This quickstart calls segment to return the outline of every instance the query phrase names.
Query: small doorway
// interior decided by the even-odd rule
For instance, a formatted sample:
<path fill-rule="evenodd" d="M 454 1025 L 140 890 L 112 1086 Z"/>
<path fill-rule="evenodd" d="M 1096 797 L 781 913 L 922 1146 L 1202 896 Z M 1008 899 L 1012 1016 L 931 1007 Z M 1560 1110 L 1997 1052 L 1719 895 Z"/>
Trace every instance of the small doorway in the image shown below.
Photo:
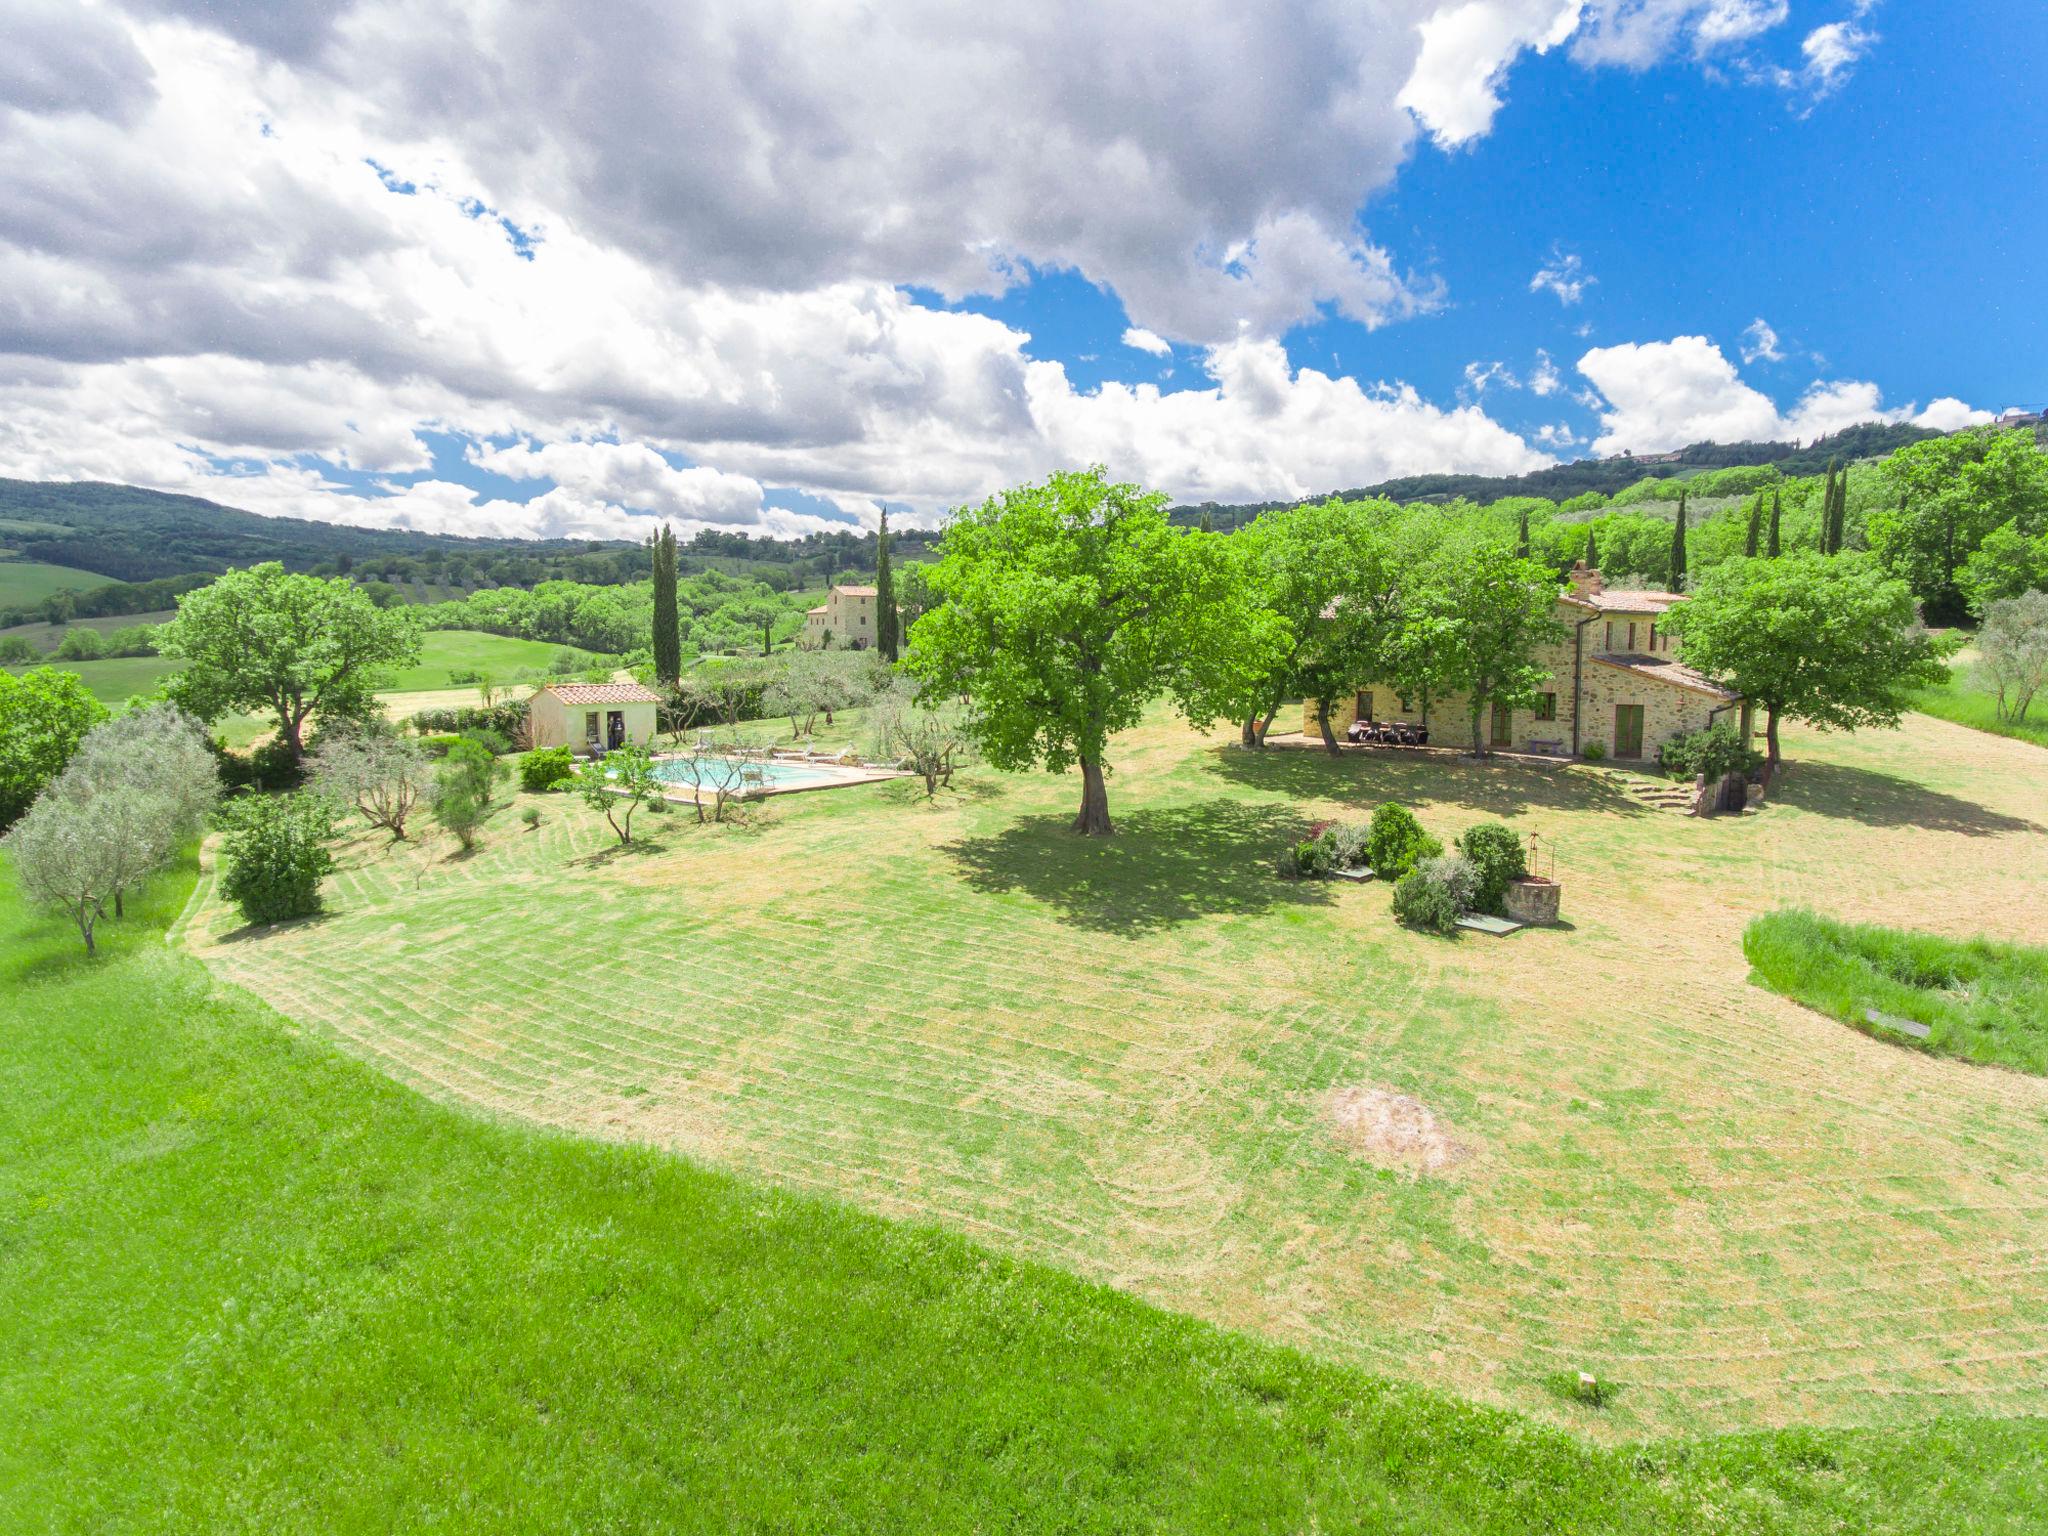
<path fill-rule="evenodd" d="M 607 715 L 606 738 L 607 750 L 616 750 L 624 745 L 626 736 L 625 719 L 623 711 L 610 711 Z"/>
<path fill-rule="evenodd" d="M 1644 714 L 1643 705 L 1616 705 L 1615 713 L 1614 756 L 1621 759 L 1640 759 L 1643 754 L 1643 736 Z"/>
<path fill-rule="evenodd" d="M 1491 706 L 1491 726 L 1490 745 L 1497 748 L 1506 748 L 1512 746 L 1512 710 L 1495 701 Z"/>

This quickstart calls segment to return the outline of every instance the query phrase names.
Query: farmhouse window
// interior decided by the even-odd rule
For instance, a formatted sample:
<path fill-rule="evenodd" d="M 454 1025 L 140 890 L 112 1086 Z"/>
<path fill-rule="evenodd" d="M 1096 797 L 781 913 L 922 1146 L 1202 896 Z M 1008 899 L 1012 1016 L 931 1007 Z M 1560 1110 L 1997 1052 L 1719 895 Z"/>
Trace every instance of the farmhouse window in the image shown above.
<path fill-rule="evenodd" d="M 1628 652 L 1633 653 L 1636 647 L 1637 624 L 1631 620 L 1628 624 Z"/>
<path fill-rule="evenodd" d="M 1605 623 L 1605 649 L 1611 653 L 1614 649 L 1615 630 L 1614 621 L 1610 620 Z"/>
<path fill-rule="evenodd" d="M 1369 721 L 1373 718 L 1374 699 L 1371 691 L 1360 691 L 1356 694 L 1355 707 L 1357 719 Z"/>
<path fill-rule="evenodd" d="M 1533 717 L 1540 722 L 1551 722 L 1556 720 L 1556 695 L 1553 691 L 1538 694 Z"/>
<path fill-rule="evenodd" d="M 595 711 L 585 713 L 584 729 L 585 741 L 591 744 L 597 743 L 600 738 L 599 713 Z"/>

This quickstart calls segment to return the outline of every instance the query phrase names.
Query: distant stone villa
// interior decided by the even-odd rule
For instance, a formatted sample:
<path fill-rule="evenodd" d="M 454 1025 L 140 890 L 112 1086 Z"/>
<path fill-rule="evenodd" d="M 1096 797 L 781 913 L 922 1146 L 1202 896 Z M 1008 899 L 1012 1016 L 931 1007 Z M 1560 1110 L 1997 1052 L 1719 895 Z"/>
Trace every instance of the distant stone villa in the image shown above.
<path fill-rule="evenodd" d="M 1681 662 L 1663 619 L 1684 597 L 1663 591 L 1606 590 L 1599 570 L 1575 566 L 1557 603 L 1566 638 L 1539 648 L 1534 659 L 1550 674 L 1533 707 L 1509 710 L 1493 704 L 1488 721 L 1490 746 L 1500 749 L 1579 756 L 1591 742 L 1609 757 L 1626 761 L 1653 758 L 1665 741 L 1737 715 L 1743 700 Z M 1463 743 L 1469 733 L 1470 701 L 1465 694 L 1431 700 L 1426 720 L 1419 701 L 1382 684 L 1372 683 L 1331 702 L 1330 726 L 1341 738 L 1354 721 L 1404 722 L 1429 727 L 1439 741 Z M 1304 734 L 1318 737 L 1317 699 L 1305 701 Z"/>
<path fill-rule="evenodd" d="M 531 747 L 567 746 L 580 753 L 600 748 L 609 751 L 628 744 L 649 745 L 655 738 L 660 695 L 637 682 L 579 683 L 550 683 L 538 689 L 528 701 L 528 725 Z"/>
<path fill-rule="evenodd" d="M 848 586 L 834 585 L 826 603 L 807 610 L 804 637 L 806 644 L 815 648 L 830 644 L 839 648 L 865 649 L 874 646 L 877 638 L 878 594 L 875 586 Z"/>

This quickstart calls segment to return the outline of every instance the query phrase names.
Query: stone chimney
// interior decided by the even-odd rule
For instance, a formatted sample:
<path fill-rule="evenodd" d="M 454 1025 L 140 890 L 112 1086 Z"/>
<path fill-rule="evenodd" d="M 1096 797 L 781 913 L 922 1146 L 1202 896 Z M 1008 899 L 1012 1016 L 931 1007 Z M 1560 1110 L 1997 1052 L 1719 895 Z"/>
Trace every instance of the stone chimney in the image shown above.
<path fill-rule="evenodd" d="M 1577 561 L 1573 566 L 1568 579 L 1573 591 L 1581 597 L 1597 596 L 1604 591 L 1603 576 L 1598 568 L 1588 568 L 1583 561 Z"/>

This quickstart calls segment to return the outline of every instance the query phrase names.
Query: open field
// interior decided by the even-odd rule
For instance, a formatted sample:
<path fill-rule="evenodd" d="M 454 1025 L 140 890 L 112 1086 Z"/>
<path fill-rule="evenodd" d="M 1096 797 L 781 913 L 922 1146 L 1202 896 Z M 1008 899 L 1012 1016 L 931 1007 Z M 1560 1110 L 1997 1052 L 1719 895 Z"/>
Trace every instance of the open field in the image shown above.
<path fill-rule="evenodd" d="M 41 602 L 45 598 L 60 590 L 86 590 L 107 584 L 110 578 L 85 570 L 32 561 L 0 561 L 0 608 L 23 607 Z"/>
<path fill-rule="evenodd" d="M 662 1154 L 493 1124 L 427 1102 L 312 1038 L 159 939 L 193 877 L 169 876 L 102 929 L 103 958 L 87 964 L 66 924 L 24 915 L 0 866 L 0 1236 L 1 1530 L 29 1532 L 500 1531 L 530 1527 L 536 1507 L 562 1530 L 1125 1531 L 1613 1532 L 2020 1533 L 2031 1519 L 2048 1436 L 2040 1422 L 1955 1419 L 1914 1431 L 1793 1432 L 1601 1451 L 1572 1436 L 1184 1319 L 957 1238 L 701 1169 Z"/>
<path fill-rule="evenodd" d="M 935 809 L 900 784 L 785 798 L 736 831 L 667 823 L 658 847 L 619 856 L 585 810 L 558 797 L 533 835 L 504 811 L 473 858 L 364 840 L 348 850 L 325 921 L 251 937 L 209 901 L 190 939 L 215 970 L 431 1095 L 550 1125 L 662 1145 L 891 1214 L 927 1219 L 1181 1309 L 1347 1361 L 1609 1434 L 2048 1411 L 2048 1082 L 1888 1047 L 1747 983 L 1739 935 L 1757 911 L 1799 902 L 1844 918 L 2048 940 L 2048 789 L 2028 747 L 1914 716 L 1903 731 L 1847 739 L 1792 735 L 1795 768 L 1764 815 L 1704 824 L 1641 807 L 1603 775 L 1568 769 L 1278 751 L 1254 757 L 1161 719 L 1116 744 L 1111 846 L 1071 838 L 1073 781 L 979 773 Z M 1439 836 L 1497 815 L 1553 846 L 1572 929 L 1448 943 L 1397 929 L 1381 889 L 1282 884 L 1268 874 L 1273 853 L 1312 818 L 1363 812 L 1387 796 L 1415 805 Z M 1416 1179 L 1357 1157 L 1332 1130 L 1332 1095 L 1371 1084 L 1415 1097 L 1441 1117 L 1470 1155 L 1445 1176 Z M 1585 1368 L 1621 1385 L 1601 1412 L 1558 1401 L 1546 1380 Z"/>
<path fill-rule="evenodd" d="M 477 670 L 490 673 L 502 687 L 518 672 L 545 672 L 561 651 L 568 650 L 587 663 L 592 653 L 570 646 L 467 630 L 438 630 L 425 633 L 420 661 L 412 666 L 392 671 L 382 680 L 385 692 L 413 692 L 451 688 L 450 671 Z"/>
<path fill-rule="evenodd" d="M 40 664 L 77 673 L 89 691 L 104 703 L 114 705 L 122 703 L 135 694 L 149 691 L 162 678 L 177 670 L 180 664 L 170 659 L 150 656 L 75 662 L 50 660 Z M 18 675 L 28 668 L 16 666 L 5 669 Z"/>
<path fill-rule="evenodd" d="M 107 633 L 136 626 L 161 624 L 174 616 L 175 610 L 162 610 L 148 613 L 81 618 L 73 619 L 68 626 L 57 626 L 44 623 L 25 624 L 0 629 L 0 638 L 12 636 L 25 638 L 40 651 L 54 651 L 62 641 L 67 629 L 89 629 Z"/>
<path fill-rule="evenodd" d="M 2003 721 L 1997 718 L 1995 694 L 1979 684 L 1974 653 L 1967 653 L 1951 663 L 1948 683 L 1916 692 L 1913 706 L 1927 713 L 1970 728 L 2033 743 L 2038 746 L 2048 746 L 2048 700 L 2036 704 L 2023 724 Z"/>

